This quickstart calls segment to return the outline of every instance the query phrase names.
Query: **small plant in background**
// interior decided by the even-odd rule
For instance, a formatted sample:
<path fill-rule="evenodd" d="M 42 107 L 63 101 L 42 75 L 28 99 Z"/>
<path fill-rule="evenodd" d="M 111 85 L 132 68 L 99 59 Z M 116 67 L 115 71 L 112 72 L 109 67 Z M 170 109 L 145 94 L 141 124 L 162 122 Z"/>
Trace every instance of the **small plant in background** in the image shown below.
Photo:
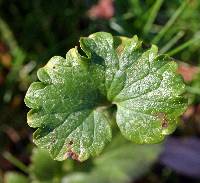
<path fill-rule="evenodd" d="M 5 178 L 6 182 L 11 183 L 15 181 L 15 183 L 20 183 L 21 180 L 26 183 L 32 182 L 34 183 L 38 182 L 59 183 L 83 183 L 88 182 L 99 183 L 103 182 L 114 183 L 129 182 L 132 180 L 137 178 L 147 172 L 149 168 L 153 163 L 156 159 L 162 149 L 161 145 L 135 145 L 127 141 L 120 135 L 116 135 L 113 140 L 111 144 L 108 145 L 101 156 L 92 159 L 83 163 L 80 163 L 72 160 L 68 160 L 60 162 L 52 160 L 49 154 L 46 150 L 34 149 L 31 157 L 32 163 L 29 167 L 27 167 L 28 172 L 28 176 L 24 176 L 23 174 L 18 174 L 13 172 L 7 173 Z M 138 170 L 138 165 L 140 167 Z M 27 174 L 27 170 L 25 173 Z"/>

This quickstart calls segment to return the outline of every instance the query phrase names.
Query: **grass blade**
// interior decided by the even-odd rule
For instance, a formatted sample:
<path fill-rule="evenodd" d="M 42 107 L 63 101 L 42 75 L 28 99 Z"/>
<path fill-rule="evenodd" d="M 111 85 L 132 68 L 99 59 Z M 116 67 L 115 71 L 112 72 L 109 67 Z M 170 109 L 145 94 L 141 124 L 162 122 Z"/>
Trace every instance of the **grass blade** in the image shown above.
<path fill-rule="evenodd" d="M 177 42 L 179 40 L 184 36 L 185 32 L 183 31 L 181 31 L 177 33 L 169 42 L 164 45 L 166 46 L 164 46 L 160 49 L 160 53 L 163 53 L 161 54 L 165 53 L 173 47 Z"/>
<path fill-rule="evenodd" d="M 5 152 L 3 155 L 3 157 L 15 166 L 25 173 L 29 173 L 28 170 L 28 168 L 20 161 L 11 154 L 9 152 Z"/>
<path fill-rule="evenodd" d="M 178 53 L 184 49 L 195 43 L 196 41 L 200 41 L 200 37 L 198 33 L 197 35 L 192 38 L 181 45 L 175 48 L 167 53 L 168 55 L 172 56 Z"/>
<path fill-rule="evenodd" d="M 142 12 L 142 7 L 139 0 L 131 0 L 131 3 L 134 11 L 136 15 L 140 15 Z"/>
<path fill-rule="evenodd" d="M 188 0 L 185 0 L 181 5 L 171 17 L 165 25 L 157 35 L 152 41 L 154 44 L 157 44 L 160 40 L 167 32 L 173 25 L 175 22 L 179 17 L 184 10 L 187 6 L 186 6 L 188 2 Z"/>
<path fill-rule="evenodd" d="M 164 0 L 157 0 L 153 5 L 149 14 L 148 19 L 145 25 L 143 30 L 143 34 L 146 35 L 148 34 L 152 26 L 154 21 L 155 21 L 155 19 L 157 16 L 158 12 L 160 8 L 163 3 Z"/>
<path fill-rule="evenodd" d="M 14 49 L 18 48 L 18 44 L 17 43 L 12 32 L 9 27 L 4 20 L 0 17 L 0 33 L 2 37 L 9 47 L 11 51 L 16 50 Z"/>

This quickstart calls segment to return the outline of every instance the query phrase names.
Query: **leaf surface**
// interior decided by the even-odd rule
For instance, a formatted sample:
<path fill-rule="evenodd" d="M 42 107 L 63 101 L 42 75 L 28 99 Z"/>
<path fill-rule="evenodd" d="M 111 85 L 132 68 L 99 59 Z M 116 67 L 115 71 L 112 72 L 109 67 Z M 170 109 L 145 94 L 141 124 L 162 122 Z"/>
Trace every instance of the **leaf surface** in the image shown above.
<path fill-rule="evenodd" d="M 59 160 L 63 160 L 69 157 L 81 161 L 88 159 L 89 157 L 98 155 L 103 149 L 106 143 L 111 141 L 112 134 L 113 116 L 124 137 L 136 143 L 156 143 L 164 139 L 165 135 L 172 133 L 176 126 L 178 118 L 185 110 L 187 101 L 182 96 L 184 89 L 184 84 L 181 77 L 176 73 L 177 65 L 172 59 L 164 55 L 158 55 L 157 51 L 157 47 L 153 45 L 150 49 L 143 49 L 141 40 L 140 42 L 136 35 L 132 38 L 120 37 L 113 37 L 110 33 L 99 32 L 80 39 L 80 43 L 81 49 L 85 52 L 86 57 L 80 55 L 76 48 L 69 50 L 65 59 L 61 57 L 54 57 L 48 62 L 46 66 L 40 69 L 37 74 L 40 81 L 32 84 L 28 90 L 25 99 L 26 105 L 32 109 L 28 114 L 28 124 L 34 128 L 38 128 L 34 134 L 34 142 L 39 146 L 49 150 L 53 158 Z M 114 108 L 118 108 L 115 110 L 109 110 Z"/>
<path fill-rule="evenodd" d="M 5 179 L 4 177 L 5 183 L 29 183 L 29 179 L 25 176 L 22 174 L 14 172 L 7 172 L 5 175 Z"/>

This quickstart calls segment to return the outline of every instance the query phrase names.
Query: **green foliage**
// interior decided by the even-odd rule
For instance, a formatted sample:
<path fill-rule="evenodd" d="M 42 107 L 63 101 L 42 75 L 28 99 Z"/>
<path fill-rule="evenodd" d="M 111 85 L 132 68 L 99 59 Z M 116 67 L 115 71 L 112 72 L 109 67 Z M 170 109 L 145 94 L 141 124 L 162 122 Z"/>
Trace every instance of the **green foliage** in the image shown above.
<path fill-rule="evenodd" d="M 29 182 L 28 178 L 27 178 L 23 175 L 19 173 L 13 172 L 8 172 L 7 174 L 6 172 L 5 179 L 5 183 L 29 183 Z"/>
<path fill-rule="evenodd" d="M 31 159 L 32 161 L 32 165 L 31 163 L 30 169 L 31 175 L 33 180 L 42 181 L 49 181 L 56 182 L 56 177 L 58 177 L 61 173 L 61 168 L 62 164 L 59 162 L 53 160 L 49 155 L 47 151 L 39 149 L 34 149 Z"/>
<path fill-rule="evenodd" d="M 7 173 L 5 177 L 6 183 L 24 183 L 28 182 L 35 183 L 80 183 L 91 183 L 100 183 L 104 182 L 109 183 L 126 183 L 131 181 L 129 180 L 134 180 L 140 176 L 146 173 L 152 165 L 156 160 L 162 149 L 162 144 L 148 145 L 136 145 L 126 140 L 119 134 L 114 137 L 112 142 L 107 146 L 101 156 L 96 158 L 92 159 L 90 164 L 86 163 L 77 163 L 77 162 L 68 160 L 60 162 L 53 160 L 49 155 L 48 151 L 40 149 L 34 149 L 32 153 L 28 176 L 26 177 L 20 174 L 14 173 Z"/>
<path fill-rule="evenodd" d="M 195 38 L 200 29 L 199 23 L 200 19 L 200 1 L 196 0 L 192 1 L 188 0 L 178 0 L 170 1 L 154 0 L 142 1 L 134 0 L 124 1 L 116 0 L 116 7 L 117 11 L 115 16 L 111 21 L 110 26 L 112 30 L 114 30 L 120 34 L 128 35 L 128 36 L 136 34 L 143 38 L 146 43 L 152 42 L 157 44 L 162 51 L 166 49 L 162 49 L 167 45 L 169 46 L 169 51 L 172 51 L 186 42 Z M 172 55 L 179 60 L 183 60 L 186 62 L 191 62 L 195 60 L 199 63 L 200 59 L 199 51 L 199 46 L 200 40 L 196 38 L 196 41 L 193 40 L 190 44 L 184 47 L 177 52 Z M 171 40 L 173 40 L 173 45 L 171 41 Z"/>
<path fill-rule="evenodd" d="M 192 104 L 198 105 L 200 101 L 200 73 L 197 73 L 193 79 L 192 81 L 187 84 L 187 88 L 186 88 L 189 100 L 189 103 Z"/>
<path fill-rule="evenodd" d="M 102 151 L 106 143 L 111 140 L 111 127 L 116 122 L 124 137 L 136 143 L 156 143 L 162 141 L 165 136 L 173 132 L 176 126 L 178 117 L 183 113 L 186 107 L 186 101 L 181 95 L 184 91 L 184 85 L 181 77 L 176 74 L 177 65 L 172 59 L 167 56 L 157 54 L 157 47 L 153 45 L 150 49 L 145 50 L 142 46 L 142 42 L 138 40 L 137 35 L 132 38 L 120 37 L 113 37 L 110 33 L 100 32 L 80 39 L 80 46 L 88 57 L 84 57 L 79 54 L 76 47 L 67 52 L 66 59 L 59 57 L 53 57 L 46 65 L 37 72 L 40 82 L 34 82 L 30 87 L 25 98 L 25 102 L 28 107 L 32 108 L 28 114 L 28 124 L 34 128 L 38 128 L 34 134 L 34 141 L 38 146 L 49 150 L 53 158 L 59 160 L 63 160 L 69 157 L 81 161 L 88 159 L 91 155 L 96 156 Z"/>
<path fill-rule="evenodd" d="M 155 144 L 157 145 L 136 145 L 131 143 L 127 141 L 119 134 L 105 150 L 101 156 L 94 159 L 94 166 L 91 172 L 87 173 L 79 172 L 75 172 L 63 178 L 63 183 L 86 183 L 84 182 L 100 183 L 104 182 L 109 183 L 122 183 L 129 182 L 136 179 L 140 176 L 147 172 L 151 165 L 156 160 L 158 156 L 161 151 L 161 145 Z"/>

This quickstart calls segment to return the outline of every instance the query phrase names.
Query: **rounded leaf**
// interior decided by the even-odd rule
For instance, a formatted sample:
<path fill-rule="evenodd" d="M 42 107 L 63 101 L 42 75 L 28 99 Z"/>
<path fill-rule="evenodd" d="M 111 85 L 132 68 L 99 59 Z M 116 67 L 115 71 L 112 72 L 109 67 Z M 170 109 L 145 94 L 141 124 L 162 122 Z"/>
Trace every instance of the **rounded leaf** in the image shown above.
<path fill-rule="evenodd" d="M 28 90 L 25 99 L 26 105 L 32 109 L 28 114 L 28 124 L 32 127 L 37 129 L 34 135 L 34 141 L 39 147 L 48 149 L 53 158 L 59 160 L 63 160 L 70 157 L 79 161 L 83 161 L 87 159 L 91 156 L 96 156 L 102 151 L 106 143 L 111 140 L 111 128 L 113 121 L 113 116 L 124 137 L 136 143 L 156 143 L 164 139 L 165 135 L 172 133 L 176 127 L 178 118 L 184 111 L 187 105 L 187 101 L 182 96 L 185 86 L 181 78 L 177 73 L 177 64 L 169 57 L 165 55 L 159 55 L 157 47 L 153 45 L 148 49 L 144 49 L 140 40 L 135 35 L 133 38 L 119 37 L 114 37 L 110 34 L 105 32 L 98 32 L 86 37 L 80 38 L 80 45 L 87 57 L 82 56 L 78 53 L 77 48 L 70 49 L 66 55 L 66 59 L 58 56 L 54 57 L 42 68 L 38 72 L 38 77 L 40 81 L 32 84 Z M 109 109 L 113 109 L 117 108 L 117 111 Z"/>

